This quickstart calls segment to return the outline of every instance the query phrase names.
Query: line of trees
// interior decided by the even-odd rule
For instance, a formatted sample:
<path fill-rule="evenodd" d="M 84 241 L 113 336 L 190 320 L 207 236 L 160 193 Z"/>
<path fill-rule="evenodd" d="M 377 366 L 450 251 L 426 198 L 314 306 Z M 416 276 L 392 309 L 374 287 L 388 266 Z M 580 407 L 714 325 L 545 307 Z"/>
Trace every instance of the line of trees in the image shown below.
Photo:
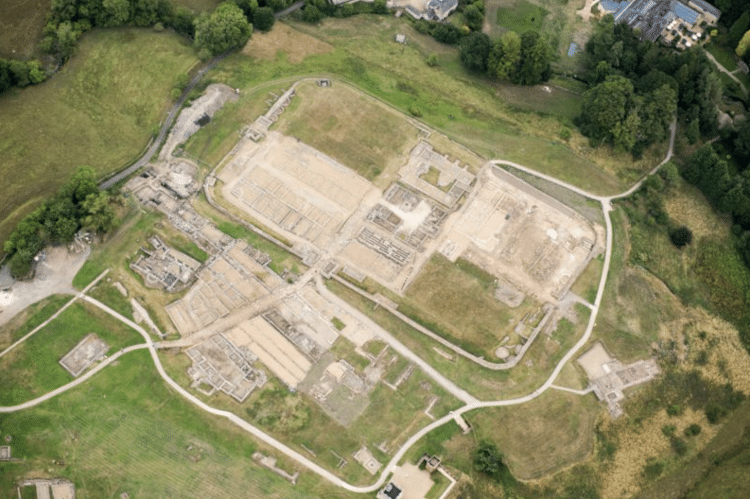
<path fill-rule="evenodd" d="M 98 189 L 95 171 L 88 167 L 79 167 L 70 180 L 60 188 L 55 196 L 47 200 L 38 208 L 19 223 L 4 245 L 4 250 L 9 258 L 9 267 L 12 275 L 16 278 L 24 278 L 31 273 L 35 256 L 48 244 L 56 245 L 70 243 L 80 228 L 101 234 L 109 231 L 116 223 L 116 214 L 114 204 L 118 197 Z"/>
<path fill-rule="evenodd" d="M 714 134 L 717 130 L 717 114 L 723 91 L 721 82 L 712 63 L 708 60 L 701 48 L 697 47 L 678 53 L 659 44 L 643 41 L 625 24 L 615 24 L 613 17 L 609 15 L 604 17 L 587 43 L 583 54 L 584 76 L 590 88 L 585 95 L 581 113 L 576 122 L 583 134 L 589 137 L 593 145 L 608 143 L 639 157 L 645 147 L 666 137 L 669 125 L 676 111 L 694 133 Z"/>
<path fill-rule="evenodd" d="M 554 55 L 550 40 L 534 31 L 529 31 L 520 35 L 512 31 L 507 31 L 499 38 L 493 42 L 487 35 L 481 32 L 481 22 L 473 32 L 469 25 L 460 28 L 450 23 L 431 23 L 421 20 L 415 23 L 415 29 L 424 34 L 429 34 L 437 41 L 451 45 L 458 44 L 460 49 L 460 59 L 463 65 L 471 71 L 486 74 L 493 79 L 524 85 L 534 85 L 548 80 L 551 76 L 551 65 Z M 467 9 L 483 10 L 483 4 L 479 1 L 467 6 L 464 11 L 464 17 Z"/>

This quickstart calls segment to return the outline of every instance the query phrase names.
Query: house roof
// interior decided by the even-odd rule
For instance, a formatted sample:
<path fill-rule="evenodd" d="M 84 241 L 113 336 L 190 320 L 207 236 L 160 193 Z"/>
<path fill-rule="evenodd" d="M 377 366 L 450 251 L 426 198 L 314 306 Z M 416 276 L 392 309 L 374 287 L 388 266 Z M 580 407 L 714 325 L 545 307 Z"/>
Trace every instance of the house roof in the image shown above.
<path fill-rule="evenodd" d="M 714 6 L 703 0 L 690 0 L 690 3 L 694 4 L 698 8 L 702 10 L 707 13 L 714 15 L 718 19 L 721 15 L 721 11 Z"/>
<path fill-rule="evenodd" d="M 397 487 L 391 482 L 387 485 L 383 491 L 383 494 L 387 497 L 391 499 L 398 499 L 403 491 Z"/>

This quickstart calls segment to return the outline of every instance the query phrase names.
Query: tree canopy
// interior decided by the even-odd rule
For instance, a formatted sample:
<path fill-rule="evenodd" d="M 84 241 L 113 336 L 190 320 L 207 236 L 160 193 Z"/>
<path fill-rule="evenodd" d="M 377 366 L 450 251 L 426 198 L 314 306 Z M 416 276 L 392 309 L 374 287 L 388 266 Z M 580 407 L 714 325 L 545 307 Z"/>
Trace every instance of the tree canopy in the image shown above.
<path fill-rule="evenodd" d="M 108 232 L 116 223 L 116 214 L 112 203 L 113 199 L 108 193 L 98 189 L 95 171 L 88 167 L 79 167 L 69 181 L 60 188 L 55 196 L 47 200 L 38 208 L 20 222 L 4 244 L 4 251 L 8 254 L 11 274 L 17 278 L 25 277 L 32 269 L 33 258 L 48 244 L 64 244 L 72 241 L 76 232 L 82 228 L 100 233 Z"/>
<path fill-rule="evenodd" d="M 234 2 L 223 2 L 210 14 L 204 13 L 195 20 L 195 44 L 198 49 L 207 51 L 211 54 L 218 54 L 246 43 L 252 33 L 252 28 L 243 12 Z"/>
<path fill-rule="evenodd" d="M 253 13 L 252 20 L 253 24 L 253 28 L 260 31 L 267 31 L 271 29 L 275 23 L 275 19 L 273 10 L 269 7 L 260 7 Z"/>
<path fill-rule="evenodd" d="M 460 59 L 464 66 L 470 70 L 480 72 L 486 72 L 490 49 L 490 39 L 486 34 L 479 32 L 473 32 L 461 40 L 460 49 Z"/>

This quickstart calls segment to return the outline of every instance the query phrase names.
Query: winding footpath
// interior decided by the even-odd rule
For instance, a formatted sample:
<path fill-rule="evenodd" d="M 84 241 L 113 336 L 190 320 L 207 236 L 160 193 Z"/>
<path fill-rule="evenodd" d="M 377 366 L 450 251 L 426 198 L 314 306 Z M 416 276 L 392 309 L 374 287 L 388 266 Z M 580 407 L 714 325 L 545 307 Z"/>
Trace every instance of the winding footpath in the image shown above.
<path fill-rule="evenodd" d="M 525 403 L 535 399 L 551 388 L 581 395 L 588 394 L 591 390 L 576 390 L 552 384 L 562 369 L 588 341 L 594 328 L 607 281 L 611 260 L 613 233 L 610 214 L 612 210 L 611 201 L 634 193 L 649 176 L 654 174 L 672 157 L 676 131 L 676 122 L 672 123 L 667 157 L 625 192 L 612 196 L 598 196 L 559 180 L 512 162 L 496 160 L 495 165 L 505 164 L 558 185 L 600 203 L 604 214 L 606 233 L 604 262 L 597 293 L 585 332 L 579 340 L 559 362 L 547 380 L 531 393 L 518 398 L 490 401 L 480 401 L 452 383 L 389 334 L 385 339 L 432 377 L 441 380 L 444 387 L 467 404 L 424 427 L 408 439 L 395 454 L 380 474 L 376 482 L 366 486 L 353 486 L 293 449 L 232 413 L 209 406 L 182 387 L 167 374 L 157 354 L 157 349 L 173 346 L 173 342 L 154 343 L 149 333 L 140 326 L 107 306 L 82 292 L 76 297 L 82 299 L 101 309 L 138 332 L 144 339 L 145 343 L 128 347 L 116 353 L 79 378 L 41 397 L 16 406 L 0 408 L 0 413 L 9 413 L 33 407 L 83 383 L 123 355 L 135 350 L 148 349 L 158 373 L 169 386 L 188 401 L 208 413 L 228 419 L 253 436 L 294 460 L 301 465 L 337 486 L 356 493 L 370 493 L 382 487 L 401 459 L 412 446 L 431 431 L 475 409 L 516 405 Z M 329 299 L 340 300 L 337 296 L 326 289 L 319 275 L 315 275 L 317 289 Z M 360 312 L 357 317 L 363 321 L 372 322 Z"/>

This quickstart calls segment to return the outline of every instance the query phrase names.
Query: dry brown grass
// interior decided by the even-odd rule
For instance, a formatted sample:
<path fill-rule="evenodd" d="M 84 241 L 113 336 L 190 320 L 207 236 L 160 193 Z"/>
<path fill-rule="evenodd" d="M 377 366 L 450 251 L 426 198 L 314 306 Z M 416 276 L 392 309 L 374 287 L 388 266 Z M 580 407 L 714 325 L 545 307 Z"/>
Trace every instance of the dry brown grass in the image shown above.
<path fill-rule="evenodd" d="M 255 32 L 242 50 L 242 54 L 264 60 L 274 60 L 280 52 L 284 53 L 290 62 L 296 64 L 301 62 L 310 55 L 326 53 L 333 50 L 333 46 L 316 38 L 293 29 L 284 23 L 277 22 L 268 33 Z"/>
<path fill-rule="evenodd" d="M 314 82 L 308 81 L 298 85 L 293 106 L 284 113 L 278 123 L 280 132 L 297 138 L 342 163 L 382 188 L 396 179 L 396 171 L 405 163 L 409 152 L 416 144 L 418 130 L 406 120 L 404 116 L 338 81 L 329 88 L 318 87 Z"/>
<path fill-rule="evenodd" d="M 706 237 L 722 240 L 726 238 L 732 221 L 729 217 L 716 212 L 709 204 L 703 195 L 694 187 L 685 183 L 681 183 L 680 188 L 673 190 L 665 200 L 665 208 L 671 220 L 676 224 L 688 226 L 693 233 L 695 239 Z"/>
<path fill-rule="evenodd" d="M 573 361 L 569 361 L 565 365 L 558 376 L 555 380 L 555 385 L 580 390 L 585 389 L 588 384 L 588 382 L 585 376 L 576 366 Z"/>
<path fill-rule="evenodd" d="M 466 342 L 482 350 L 487 358 L 494 358 L 493 352 L 505 335 L 511 335 L 516 324 L 525 314 L 539 306 L 532 299 L 526 299 L 518 308 L 510 308 L 493 297 L 494 287 L 486 289 L 478 279 L 440 255 L 433 255 L 406 291 L 406 296 L 415 303 L 427 318 L 441 325 L 455 338 L 462 342 Z"/>
<path fill-rule="evenodd" d="M 661 411 L 643 422 L 641 426 L 629 424 L 626 417 L 616 421 L 605 419 L 603 423 L 603 431 L 615 431 L 618 435 L 618 448 L 613 461 L 606 473 L 601 473 L 602 483 L 601 495 L 602 499 L 633 497 L 647 481 L 642 474 L 646 461 L 650 458 L 665 460 L 665 473 L 676 461 L 672 459 L 674 453 L 671 449 L 669 439 L 662 433 L 662 427 L 666 425 L 676 426 L 675 436 L 683 437 L 684 428 L 694 423 L 701 425 L 702 431 L 698 436 L 689 438 L 690 450 L 684 459 L 689 459 L 705 447 L 716 434 L 720 427 L 709 424 L 703 412 L 695 411 L 687 407 L 681 416 L 668 416 L 665 411 Z"/>
<path fill-rule="evenodd" d="M 583 397 L 550 389 L 538 398 L 526 404 L 506 408 L 490 409 L 468 413 L 467 418 L 474 426 L 478 438 L 490 438 L 498 443 L 514 476 L 523 480 L 532 480 L 558 471 L 583 460 L 593 451 L 593 430 L 596 416 L 600 409 L 594 397 Z"/>

